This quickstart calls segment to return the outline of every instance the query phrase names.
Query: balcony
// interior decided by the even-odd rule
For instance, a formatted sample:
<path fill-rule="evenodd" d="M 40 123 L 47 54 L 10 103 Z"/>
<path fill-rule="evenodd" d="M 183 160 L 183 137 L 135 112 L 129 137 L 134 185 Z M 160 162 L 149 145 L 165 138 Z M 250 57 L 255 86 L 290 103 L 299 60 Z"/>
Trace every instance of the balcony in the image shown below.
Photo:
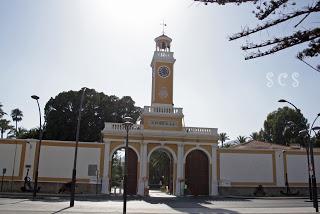
<path fill-rule="evenodd" d="M 151 115 L 152 113 L 159 114 L 168 114 L 179 115 L 183 116 L 183 108 L 176 108 L 169 106 L 144 106 L 143 113 L 146 114 L 150 113 Z"/>
<path fill-rule="evenodd" d="M 217 135 L 217 128 L 209 128 L 193 127 L 183 127 L 184 132 L 188 133 L 190 135 Z"/>
<path fill-rule="evenodd" d="M 124 127 L 123 123 L 112 123 L 106 122 L 103 131 L 112 132 L 120 132 L 125 131 L 125 127 Z M 143 129 L 143 125 L 135 124 L 134 124 L 130 127 L 130 131 L 135 130 L 139 130 Z"/>
<path fill-rule="evenodd" d="M 134 135 L 136 134 L 141 135 L 141 134 L 145 136 L 150 135 L 158 135 L 159 133 L 164 134 L 164 132 L 166 133 L 168 137 L 171 136 L 184 136 L 182 137 L 191 136 L 217 136 L 217 128 L 211 128 L 191 127 L 183 127 L 181 131 L 174 131 L 150 130 L 151 129 L 146 130 L 145 131 L 143 125 L 138 124 L 134 124 L 134 125 L 130 127 L 130 133 Z M 125 133 L 125 129 L 123 123 L 111 123 L 107 122 L 105 123 L 105 127 L 103 130 L 104 133 L 113 134 L 123 134 Z"/>
<path fill-rule="evenodd" d="M 153 59 L 152 60 L 151 64 L 153 64 L 153 61 L 161 61 L 174 62 L 175 60 L 173 56 L 173 52 L 159 51 L 154 51 Z"/>

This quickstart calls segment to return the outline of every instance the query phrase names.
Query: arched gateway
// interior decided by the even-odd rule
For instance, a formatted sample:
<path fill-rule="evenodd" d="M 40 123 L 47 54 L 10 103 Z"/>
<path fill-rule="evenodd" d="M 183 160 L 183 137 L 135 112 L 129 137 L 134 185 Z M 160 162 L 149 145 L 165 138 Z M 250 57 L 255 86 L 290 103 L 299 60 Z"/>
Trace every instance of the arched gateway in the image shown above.
<path fill-rule="evenodd" d="M 218 136 L 216 128 L 185 127 L 183 123 L 183 109 L 174 107 L 173 102 L 173 76 L 175 59 L 171 50 L 171 43 L 172 39 L 163 34 L 155 39 L 156 46 L 151 63 L 152 77 L 151 106 L 144 106 L 140 119 L 137 123 L 133 125 L 129 131 L 129 145 L 137 154 L 136 161 L 129 161 L 128 166 L 137 164 L 137 178 L 136 182 L 138 195 L 147 195 L 150 182 L 156 183 L 160 172 L 152 174 L 153 178 L 150 178 L 149 165 L 150 157 L 154 151 L 164 151 L 171 157 L 166 161 L 170 160 L 169 169 L 163 169 L 161 173 L 167 176 L 160 183 L 166 183 L 170 192 L 176 195 L 184 195 L 188 189 L 184 188 L 189 186 L 192 189 L 191 194 L 198 195 L 217 195 L 217 155 L 216 157 Z M 119 123 L 105 123 L 105 127 L 102 133 L 105 145 L 105 156 L 111 157 L 115 149 L 124 145 L 126 133 L 123 124 Z M 111 174 L 111 161 L 104 161 L 104 171 L 102 188 L 102 192 L 109 193 Z M 133 190 L 135 182 L 133 178 L 130 184 Z M 104 160 L 111 160 L 109 157 Z"/>
<path fill-rule="evenodd" d="M 209 161 L 207 156 L 203 151 L 199 150 L 194 150 L 187 154 L 185 166 L 185 177 L 187 190 L 186 194 L 189 194 L 197 196 L 198 195 L 209 195 Z"/>

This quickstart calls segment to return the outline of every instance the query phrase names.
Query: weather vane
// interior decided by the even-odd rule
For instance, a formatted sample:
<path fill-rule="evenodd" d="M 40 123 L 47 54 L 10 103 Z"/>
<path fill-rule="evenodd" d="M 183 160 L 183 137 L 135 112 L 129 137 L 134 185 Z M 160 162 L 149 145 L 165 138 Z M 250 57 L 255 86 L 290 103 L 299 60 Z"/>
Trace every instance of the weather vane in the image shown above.
<path fill-rule="evenodd" d="M 167 25 L 164 21 L 163 19 L 163 22 L 159 25 L 162 25 L 162 33 L 164 36 L 165 32 L 165 28 Z"/>

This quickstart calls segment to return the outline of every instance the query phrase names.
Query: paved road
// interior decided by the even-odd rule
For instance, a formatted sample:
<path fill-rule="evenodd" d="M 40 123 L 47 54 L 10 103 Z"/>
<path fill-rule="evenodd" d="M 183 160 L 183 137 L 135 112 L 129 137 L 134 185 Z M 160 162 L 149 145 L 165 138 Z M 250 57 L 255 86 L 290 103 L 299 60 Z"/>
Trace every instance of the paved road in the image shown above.
<path fill-rule="evenodd" d="M 273 198 L 257 199 L 231 198 L 218 198 L 214 199 L 206 198 L 146 198 L 144 199 L 132 199 L 128 201 L 127 209 L 128 213 L 141 214 L 149 213 L 150 214 L 154 214 L 158 213 L 165 214 L 188 213 L 192 214 L 199 213 L 314 213 L 314 209 L 312 207 L 312 203 L 304 199 Z M 69 209 L 69 202 L 67 198 L 49 197 L 43 197 L 35 201 L 25 198 L 0 198 L 0 214 L 11 214 L 15 213 L 20 214 L 36 214 L 75 213 L 79 214 L 86 213 L 122 213 L 122 201 L 109 197 L 108 199 L 96 198 L 77 200 L 75 203 L 75 207 Z"/>

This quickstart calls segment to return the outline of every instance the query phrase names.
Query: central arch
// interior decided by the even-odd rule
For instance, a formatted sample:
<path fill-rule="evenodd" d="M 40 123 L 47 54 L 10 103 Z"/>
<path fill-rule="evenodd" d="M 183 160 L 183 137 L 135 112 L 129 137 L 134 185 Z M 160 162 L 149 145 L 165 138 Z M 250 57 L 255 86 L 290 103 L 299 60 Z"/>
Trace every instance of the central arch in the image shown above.
<path fill-rule="evenodd" d="M 167 193 L 172 194 L 174 193 L 174 169 L 176 161 L 175 157 L 176 158 L 174 151 L 171 150 L 171 149 L 164 146 L 157 146 L 150 151 L 148 155 L 148 185 L 151 191 L 152 190 L 160 190 Z"/>
<path fill-rule="evenodd" d="M 204 151 L 197 149 L 193 150 L 187 154 L 186 158 L 185 167 L 185 182 L 187 189 L 185 193 L 186 194 L 198 196 L 196 195 L 209 195 L 209 159 L 207 155 Z"/>

